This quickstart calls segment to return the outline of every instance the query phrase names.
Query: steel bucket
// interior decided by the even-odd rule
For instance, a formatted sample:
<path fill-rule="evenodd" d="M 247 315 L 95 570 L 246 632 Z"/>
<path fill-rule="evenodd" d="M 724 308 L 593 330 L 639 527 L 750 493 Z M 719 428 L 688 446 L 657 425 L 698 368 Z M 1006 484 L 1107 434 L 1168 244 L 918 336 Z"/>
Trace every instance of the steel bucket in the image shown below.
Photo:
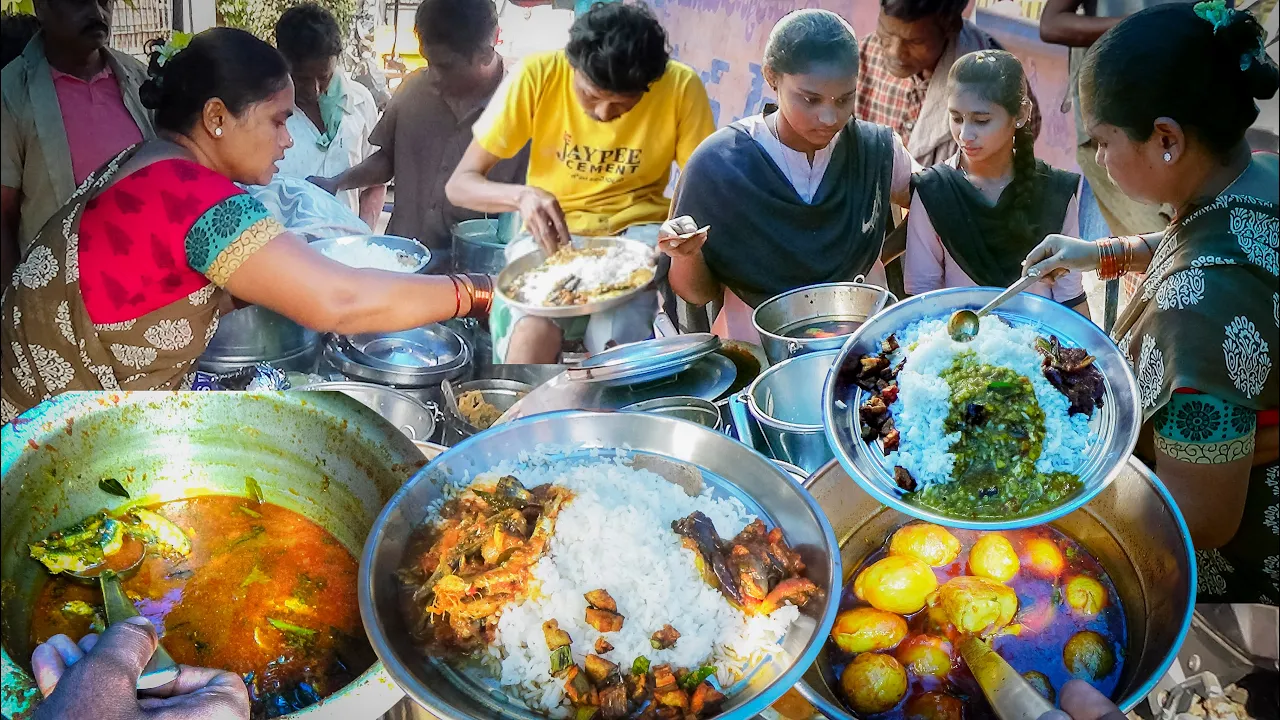
<path fill-rule="evenodd" d="M 448 447 L 483 431 L 470 423 L 463 417 L 457 402 L 458 396 L 471 391 L 479 391 L 485 401 L 493 405 L 501 412 L 505 412 L 534 388 L 529 384 L 508 379 L 484 378 L 455 384 L 446 379 L 442 384 L 443 412 L 445 424 L 442 442 Z"/>
<path fill-rule="evenodd" d="M 192 392 L 188 393 L 68 393 L 56 397 L 5 426 L 0 433 L 4 471 L 0 483 L 0 580 L 4 589 L 0 606 L 0 642 L 3 646 L 3 715 L 16 720 L 29 716 L 40 696 L 29 674 L 30 605 L 48 574 L 28 555 L 27 545 L 102 508 L 112 498 L 97 487 L 101 477 L 123 477 L 135 501 L 163 501 L 203 494 L 246 495 L 245 472 L 251 469 L 268 501 L 298 512 L 326 529 L 357 558 L 376 515 L 406 479 L 426 463 L 412 442 L 370 409 L 344 394 L 307 392 L 273 393 Z M 404 697 L 378 661 L 354 681 L 320 703 L 286 717 L 341 720 L 376 717 Z"/>
<path fill-rule="evenodd" d="M 623 411 L 650 413 L 669 416 L 693 422 L 717 431 L 722 430 L 722 420 L 720 410 L 717 404 L 701 398 L 688 396 L 676 396 L 674 397 L 658 398 L 632 404 L 622 408 Z"/>
<path fill-rule="evenodd" d="M 504 254 L 506 243 L 499 238 L 500 223 L 498 219 L 474 219 L 457 223 L 452 229 L 452 260 L 454 272 L 470 272 L 497 275 L 506 265 Z"/>
<path fill-rule="evenodd" d="M 776 296 L 760 304 L 753 313 L 752 320 L 770 364 L 778 364 L 789 358 L 808 353 L 840 348 L 852 332 L 828 338 L 805 338 L 787 337 L 788 332 L 815 322 L 827 320 L 849 321 L 861 324 L 887 306 L 897 302 L 897 298 L 886 289 L 859 282 L 844 282 L 817 285 L 795 289 Z"/>
<path fill-rule="evenodd" d="M 812 662 L 831 627 L 839 597 L 836 584 L 842 575 L 832 529 L 808 494 L 776 466 L 727 437 L 692 423 L 658 415 L 624 412 L 559 412 L 513 421 L 472 437 L 441 455 L 409 481 L 381 512 L 365 546 L 360 572 L 360 611 L 372 645 L 397 682 L 415 702 L 439 717 L 457 720 L 546 720 L 544 716 L 506 702 L 502 693 L 461 678 L 447 663 L 425 660 L 411 637 L 401 610 L 399 584 L 394 573 L 402 562 L 411 534 L 429 518 L 428 509 L 449 485 L 457 485 L 504 462 L 521 463 L 534 454 L 576 462 L 590 462 L 593 456 L 623 450 L 636 464 L 686 488 L 709 486 L 717 496 L 737 498 L 751 513 L 780 528 L 807 564 L 807 576 L 827 594 L 808 603 L 782 639 L 780 650 L 754 674 L 747 685 L 729 698 L 716 720 L 745 720 L 756 716 L 795 684 Z"/>
<path fill-rule="evenodd" d="M 1051 523 L 1090 552 L 1110 575 L 1125 610 L 1128 641 L 1124 655 L 1124 666 L 1114 700 L 1126 713 L 1147 697 L 1171 665 L 1191 626 L 1196 590 L 1195 555 L 1185 522 L 1165 487 L 1142 463 L 1131 458 L 1113 483 L 1087 505 Z M 914 519 L 882 504 L 853 481 L 839 463 L 831 462 L 805 484 L 832 523 L 839 541 L 841 560 L 847 579 L 868 555 L 880 548 L 896 528 Z M 837 720 L 856 720 L 837 698 L 838 679 L 831 673 L 825 648 L 797 688 L 824 716 Z"/>
<path fill-rule="evenodd" d="M 822 403 L 823 391 L 828 372 L 839 351 L 828 350 L 800 355 L 768 368 L 742 393 L 730 398 L 729 405 L 740 441 L 767 454 L 774 459 L 800 468 L 806 475 L 815 472 L 834 457 L 822 424 Z"/>
<path fill-rule="evenodd" d="M 437 410 L 396 389 L 369 383 L 341 381 L 312 383 L 295 390 L 302 391 L 328 391 L 344 393 L 372 409 L 398 429 L 411 440 L 417 442 L 427 442 L 435 435 Z"/>

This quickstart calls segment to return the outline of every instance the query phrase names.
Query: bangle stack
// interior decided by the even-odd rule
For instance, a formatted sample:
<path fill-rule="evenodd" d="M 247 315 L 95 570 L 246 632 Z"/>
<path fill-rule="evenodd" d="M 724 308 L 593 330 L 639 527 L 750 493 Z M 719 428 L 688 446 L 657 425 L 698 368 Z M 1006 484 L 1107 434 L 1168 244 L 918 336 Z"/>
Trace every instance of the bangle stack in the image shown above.
<path fill-rule="evenodd" d="M 494 282 L 492 277 L 488 275 L 467 273 L 466 277 L 469 282 L 471 297 L 471 309 L 467 317 L 474 318 L 481 318 L 487 316 L 491 311 L 494 295 Z"/>
<path fill-rule="evenodd" d="M 1099 279 L 1106 281 L 1119 279 L 1123 272 L 1121 265 L 1123 255 L 1126 262 L 1132 252 L 1123 240 L 1115 238 L 1106 238 L 1098 241 L 1099 258 L 1098 275 Z"/>

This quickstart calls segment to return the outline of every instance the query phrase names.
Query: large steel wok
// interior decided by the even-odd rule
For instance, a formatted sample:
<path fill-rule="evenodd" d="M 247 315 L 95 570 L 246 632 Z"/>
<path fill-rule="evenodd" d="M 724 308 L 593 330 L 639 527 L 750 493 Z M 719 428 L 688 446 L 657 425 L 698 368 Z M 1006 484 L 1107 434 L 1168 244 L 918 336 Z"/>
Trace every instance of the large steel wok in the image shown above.
<path fill-rule="evenodd" d="M 441 498 L 445 486 L 462 484 L 502 462 L 525 463 L 535 454 L 588 463 L 596 456 L 624 449 L 631 462 L 693 491 L 709 485 L 717 495 L 735 497 L 770 526 L 778 526 L 808 565 L 807 576 L 826 593 L 810 602 L 782 640 L 780 649 L 739 689 L 731 694 L 718 720 L 742 720 L 756 716 L 798 681 L 820 650 L 835 618 L 841 569 L 832 529 L 811 497 L 772 462 L 722 434 L 690 422 L 664 416 L 636 413 L 560 412 L 522 419 L 474 436 L 436 458 L 401 489 L 378 517 L 361 558 L 359 587 L 361 616 L 375 650 L 393 677 L 414 701 L 436 715 L 457 720 L 540 720 L 544 717 L 517 706 L 498 689 L 476 682 L 442 661 L 425 659 L 414 642 L 401 611 L 401 591 L 395 572 L 401 565 L 411 533 L 429 519 L 428 506 Z"/>
<path fill-rule="evenodd" d="M 245 475 L 253 474 L 268 501 L 294 510 L 323 526 L 356 557 L 380 508 L 425 461 L 409 439 L 363 404 L 341 393 L 76 393 L 61 395 L 3 428 L 3 478 L 0 482 L 0 556 L 0 637 L 3 647 L 5 717 L 24 718 L 39 697 L 28 673 L 30 604 L 48 574 L 28 556 L 27 545 L 98 510 L 141 499 L 163 501 L 204 494 L 246 495 Z M 289 717 L 346 719 L 378 716 L 403 696 L 378 662 L 356 680 L 324 701 Z M 103 477 L 124 478 L 133 499 L 128 501 L 105 494 L 97 485 Z"/>
<path fill-rule="evenodd" d="M 1114 699 L 1125 712 L 1144 700 L 1171 665 L 1191 625 L 1196 590 L 1195 557 L 1186 526 L 1167 490 L 1145 466 L 1131 458 L 1112 483 L 1088 504 L 1051 524 L 1081 544 L 1105 567 L 1119 594 L 1125 611 L 1128 636 L 1123 671 Z M 806 486 L 830 519 L 839 542 L 842 565 L 849 574 L 871 553 L 881 547 L 893 530 L 914 518 L 882 505 L 848 476 L 841 465 L 833 461 L 807 481 Z M 797 688 L 822 714 L 834 720 L 856 720 L 837 698 L 838 679 L 832 674 L 825 649 Z"/>

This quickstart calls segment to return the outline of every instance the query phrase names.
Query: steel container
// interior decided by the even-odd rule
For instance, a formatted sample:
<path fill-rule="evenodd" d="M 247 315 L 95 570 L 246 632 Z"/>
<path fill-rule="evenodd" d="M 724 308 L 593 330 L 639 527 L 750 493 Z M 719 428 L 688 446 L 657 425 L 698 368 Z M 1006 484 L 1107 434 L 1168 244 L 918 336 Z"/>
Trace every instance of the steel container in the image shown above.
<path fill-rule="evenodd" d="M 1113 700 L 1127 713 L 1146 698 L 1169 669 L 1191 626 L 1197 586 L 1195 555 L 1187 527 L 1172 497 L 1156 476 L 1134 458 L 1122 465 L 1115 479 L 1088 504 L 1050 524 L 1077 542 L 1100 562 L 1114 584 L 1124 608 L 1127 632 L 1123 671 Z M 832 462 L 808 480 L 806 486 L 831 522 L 840 544 L 841 563 L 848 582 L 866 557 L 882 547 L 896 529 L 914 518 L 882 504 L 851 478 L 838 463 Z M 856 720 L 837 697 L 839 682 L 831 670 L 825 648 L 797 688 L 823 715 L 834 720 Z"/>
<path fill-rule="evenodd" d="M 858 282 L 843 282 L 816 285 L 795 289 L 766 300 L 757 307 L 752 316 L 753 325 L 759 334 L 764 351 L 771 364 L 777 364 L 789 358 L 808 353 L 840 348 L 851 333 L 827 338 L 800 338 L 787 336 L 789 332 L 819 321 L 846 321 L 862 323 L 898 299 L 885 288 Z"/>
<path fill-rule="evenodd" d="M 246 495 L 245 476 L 251 471 L 267 501 L 288 508 L 321 525 L 357 558 L 374 519 L 386 502 L 426 460 L 412 442 L 373 411 L 345 394 L 310 392 L 267 393 L 193 392 L 185 393 L 69 393 L 58 396 L 5 425 L 2 431 L 3 475 L 0 479 L 0 639 L 3 645 L 3 713 L 8 718 L 26 718 L 39 696 L 29 674 L 31 605 L 48 573 L 28 555 L 27 545 L 102 509 L 108 503 L 160 502 L 207 494 Z M 375 718 L 404 696 L 377 662 L 354 681 L 320 703 L 286 717 L 314 719 Z M 120 477 L 133 497 L 128 501 L 106 495 L 97 485 L 103 477 Z"/>
<path fill-rule="evenodd" d="M 1004 289 L 980 287 L 945 289 L 916 296 L 886 309 L 859 328 L 839 352 L 822 395 L 821 408 L 830 446 L 845 469 L 868 492 L 892 508 L 926 521 L 974 530 L 1012 529 L 1048 523 L 1079 508 L 1104 489 L 1123 469 L 1136 444 L 1143 419 L 1137 382 L 1129 361 L 1102 329 L 1085 317 L 1048 298 L 1024 292 L 1009 299 L 991 314 L 1016 327 L 1030 327 L 1042 336 L 1055 335 L 1065 346 L 1086 348 L 1105 379 L 1104 404 L 1090 420 L 1091 441 L 1077 470 L 1083 488 L 1059 505 L 1032 515 L 983 520 L 948 515 L 911 503 L 896 483 L 879 441 L 868 442 L 861 440 L 859 411 L 866 394 L 849 380 L 854 374 L 840 372 L 859 356 L 879 352 L 881 342 L 892 333 L 900 332 L 920 320 L 947 320 L 956 309 L 979 309 Z"/>
<path fill-rule="evenodd" d="M 744 391 L 730 400 L 730 410 L 735 413 L 734 424 L 742 442 L 755 446 L 758 441 L 764 446 L 757 448 L 775 459 L 798 467 L 809 475 L 834 458 L 823 427 L 821 404 L 823 389 L 827 374 L 839 351 L 829 350 L 798 355 L 768 368 Z"/>
<path fill-rule="evenodd" d="M 265 362 L 284 371 L 309 372 L 314 369 L 320 351 L 321 337 L 319 333 L 305 328 L 289 319 L 263 307 L 254 305 L 242 308 L 221 316 L 216 331 L 198 361 L 199 370 L 216 374 L 228 373 Z"/>
<path fill-rule="evenodd" d="M 297 388 L 298 391 L 326 391 L 343 393 L 357 400 L 374 411 L 397 428 L 413 442 L 427 442 L 436 434 L 436 418 L 432 408 L 405 393 L 392 388 L 368 383 L 340 381 L 316 383 Z"/>
<path fill-rule="evenodd" d="M 454 384 L 446 380 L 442 385 L 443 411 L 445 425 L 443 439 L 445 445 L 450 446 L 483 431 L 466 420 L 463 416 L 458 406 L 457 398 L 466 392 L 479 392 L 484 400 L 495 407 L 501 412 L 505 412 L 534 388 L 529 384 L 512 380 L 493 378 L 484 378 Z"/>
<path fill-rule="evenodd" d="M 463 675 L 445 662 L 425 659 L 413 642 L 399 603 L 400 586 L 395 573 L 403 561 L 411 533 L 432 518 L 428 508 L 441 498 L 445 487 L 460 485 L 500 463 L 523 463 L 535 455 L 585 463 L 597 462 L 600 454 L 614 456 L 620 449 L 634 465 L 653 471 L 695 493 L 707 485 L 719 496 L 738 498 L 750 512 L 779 528 L 807 563 L 807 577 L 824 590 L 824 596 L 809 603 L 789 629 L 775 655 L 730 695 L 719 718 L 741 720 L 756 716 L 796 683 L 822 647 L 836 614 L 841 569 L 839 554 L 830 525 L 807 492 L 770 461 L 721 434 L 689 422 L 657 415 L 625 412 L 563 412 L 527 418 L 499 426 L 467 440 L 436 458 L 397 493 L 380 514 L 365 546 L 360 575 L 360 609 L 370 640 L 394 679 L 414 701 L 439 717 L 460 720 L 507 718 L 545 720 L 543 716 L 511 704 L 500 690 Z"/>

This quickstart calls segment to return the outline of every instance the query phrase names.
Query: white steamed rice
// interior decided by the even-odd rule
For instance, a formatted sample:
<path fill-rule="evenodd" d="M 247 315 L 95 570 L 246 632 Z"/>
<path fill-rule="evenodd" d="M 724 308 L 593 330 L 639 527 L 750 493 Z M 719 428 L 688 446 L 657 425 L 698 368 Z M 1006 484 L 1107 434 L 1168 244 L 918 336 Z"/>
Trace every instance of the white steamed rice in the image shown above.
<path fill-rule="evenodd" d="M 670 523 L 698 510 L 710 517 L 722 538 L 732 538 L 754 518 L 737 499 L 717 499 L 707 491 L 695 497 L 655 473 L 626 466 L 620 457 L 603 457 L 588 467 L 567 462 L 523 464 L 517 468 L 495 468 L 494 474 L 514 474 L 527 488 L 550 483 L 570 488 L 575 496 L 559 513 L 549 553 L 533 567 L 534 590 L 525 601 L 507 607 L 499 619 L 497 641 L 490 647 L 487 661 L 504 690 L 533 709 L 559 717 L 569 716 L 562 681 L 552 676 L 542 623 L 553 618 L 571 636 L 574 660 L 581 665 L 601 634 L 585 622 L 585 592 L 603 588 L 611 594 L 625 619 L 621 631 L 603 635 L 615 649 L 602 656 L 627 671 L 638 656 L 646 656 L 654 666 L 666 663 L 686 669 L 715 664 L 722 687 L 731 685 L 775 647 L 800 611 L 789 605 L 767 616 L 745 616 L 699 576 L 693 552 L 684 548 Z M 674 647 L 654 650 L 649 637 L 668 623 L 681 634 Z"/>
<path fill-rule="evenodd" d="M 951 367 L 957 354 L 974 351 L 980 363 L 1008 368 L 1029 379 L 1045 418 L 1045 438 L 1036 469 L 1043 473 L 1077 471 L 1089 443 L 1089 418 L 1083 414 L 1068 415 L 1068 399 L 1046 380 L 1041 371 L 1042 357 L 1034 348 L 1037 332 L 1029 328 L 1013 328 L 991 315 L 981 319 L 980 332 L 967 343 L 955 342 L 947 333 L 945 320 L 926 320 L 915 323 L 897 334 L 899 353 L 906 352 L 906 362 L 898 376 L 899 394 L 891 409 L 893 420 L 900 434 L 900 448 L 885 458 L 889 467 L 900 466 L 907 470 L 922 487 L 951 481 L 955 455 L 947 450 L 959 439 L 959 433 L 945 433 L 945 420 L 951 409 L 951 390 L 940 374 Z"/>
<path fill-rule="evenodd" d="M 422 260 L 421 256 L 393 249 L 371 242 L 349 242 L 342 244 L 335 244 L 324 248 L 323 252 L 327 257 L 350 267 L 377 269 L 403 273 L 412 272 Z"/>
<path fill-rule="evenodd" d="M 518 301 L 535 305 L 550 305 L 550 296 L 566 279 L 576 276 L 581 281 L 577 291 L 588 295 L 595 291 L 627 282 L 635 271 L 652 266 L 654 257 L 650 251 L 632 244 L 612 245 L 601 255 L 576 254 L 566 262 L 546 263 L 524 273 L 512 282 L 511 293 Z"/>

